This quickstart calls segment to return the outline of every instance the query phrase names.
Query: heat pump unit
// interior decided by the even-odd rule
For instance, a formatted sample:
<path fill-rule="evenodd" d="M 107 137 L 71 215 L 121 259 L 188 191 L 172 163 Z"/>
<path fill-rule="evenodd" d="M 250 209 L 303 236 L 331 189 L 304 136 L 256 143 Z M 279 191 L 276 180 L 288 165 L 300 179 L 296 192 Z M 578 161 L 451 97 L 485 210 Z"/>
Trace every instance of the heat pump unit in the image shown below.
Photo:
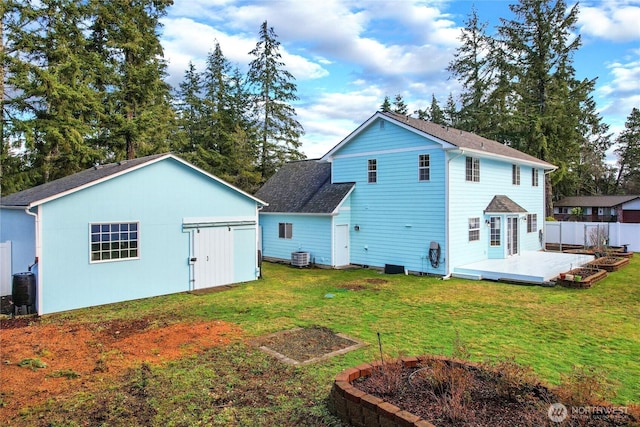
<path fill-rule="evenodd" d="M 311 253 L 307 252 L 297 251 L 299 252 L 292 252 L 291 255 L 291 265 L 297 267 L 308 267 L 310 258 L 310 254 Z"/>

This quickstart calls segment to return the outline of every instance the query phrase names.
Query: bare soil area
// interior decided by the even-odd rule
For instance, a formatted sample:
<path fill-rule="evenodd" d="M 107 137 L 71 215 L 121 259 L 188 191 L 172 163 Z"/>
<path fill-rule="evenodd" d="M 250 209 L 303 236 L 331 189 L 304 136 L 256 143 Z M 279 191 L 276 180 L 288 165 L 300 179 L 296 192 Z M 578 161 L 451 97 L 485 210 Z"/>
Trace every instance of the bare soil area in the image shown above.
<path fill-rule="evenodd" d="M 21 317 L 14 319 L 0 319 L 0 424 L 14 416 L 22 409 L 42 403 L 48 399 L 61 397 L 68 393 L 89 392 L 101 386 L 120 375 L 127 369 L 142 363 L 159 364 L 188 355 L 198 353 L 205 349 L 226 344 L 244 335 L 243 331 L 236 325 L 220 321 L 185 323 L 171 323 L 158 319 L 144 318 L 132 320 L 112 320 L 95 323 L 70 323 L 52 324 L 41 322 L 37 317 Z M 74 378 L 73 385 L 68 381 Z"/>

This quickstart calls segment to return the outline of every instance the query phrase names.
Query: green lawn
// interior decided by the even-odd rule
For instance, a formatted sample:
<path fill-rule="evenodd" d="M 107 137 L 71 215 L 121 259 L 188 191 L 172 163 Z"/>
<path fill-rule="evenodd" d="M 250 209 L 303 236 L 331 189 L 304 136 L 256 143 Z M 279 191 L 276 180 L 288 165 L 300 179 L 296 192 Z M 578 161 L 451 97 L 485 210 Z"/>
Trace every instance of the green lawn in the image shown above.
<path fill-rule="evenodd" d="M 397 275 L 383 275 L 373 270 L 338 271 L 315 269 L 294 269 L 284 265 L 264 264 L 262 280 L 236 286 L 229 290 L 203 295 L 180 294 L 81 310 L 46 317 L 43 321 L 102 321 L 108 318 L 134 318 L 138 316 L 169 316 L 175 321 L 218 319 L 238 324 L 251 337 L 300 326 L 321 325 L 370 343 L 367 347 L 321 363 L 297 368 L 285 366 L 241 342 L 160 367 L 142 367 L 118 384 L 106 387 L 104 393 L 90 396 L 78 395 L 74 401 L 56 402 L 25 412 L 24 420 L 55 420 L 47 425 L 82 425 L 82 418 L 68 415 L 87 408 L 102 408 L 105 425 L 131 425 L 142 421 L 124 409 L 144 405 L 148 425 L 338 425 L 337 421 L 326 412 L 325 402 L 333 377 L 342 369 L 379 358 L 377 332 L 381 334 L 383 350 L 386 355 L 451 354 L 456 336 L 464 343 L 474 361 L 513 356 L 518 363 L 532 366 L 541 379 L 554 385 L 575 366 L 601 370 L 614 383 L 617 394 L 611 401 L 623 405 L 640 402 L 640 256 L 636 255 L 627 267 L 586 290 L 511 285 L 498 283 Z M 365 289 L 345 291 L 346 284 L 361 285 Z M 144 387 L 143 400 L 130 390 Z M 384 279 L 385 283 L 372 283 L 366 279 Z"/>

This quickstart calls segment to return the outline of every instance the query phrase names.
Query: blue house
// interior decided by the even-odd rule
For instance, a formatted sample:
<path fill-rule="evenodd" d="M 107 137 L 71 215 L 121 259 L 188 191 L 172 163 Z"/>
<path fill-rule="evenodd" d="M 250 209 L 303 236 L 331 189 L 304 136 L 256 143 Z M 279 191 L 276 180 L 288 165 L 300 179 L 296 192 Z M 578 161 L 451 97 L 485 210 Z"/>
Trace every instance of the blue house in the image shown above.
<path fill-rule="evenodd" d="M 555 169 L 553 165 L 497 142 L 466 132 L 397 114 L 377 112 L 320 159 L 289 163 L 275 174 L 255 195 L 270 204 L 260 212 L 263 254 L 266 259 L 289 260 L 292 252 L 308 252 L 311 261 L 318 265 L 337 267 L 352 264 L 382 268 L 394 268 L 409 272 L 447 276 L 451 274 L 470 275 L 464 267 L 485 260 L 514 258 L 528 251 L 539 251 L 542 247 L 545 206 L 545 174 Z"/>
<path fill-rule="evenodd" d="M 258 209 L 267 204 L 171 154 L 161 154 L 95 167 L 73 175 L 4 197 L 0 201 L 0 242 L 11 241 L 11 274 L 24 272 L 32 263 L 37 283 L 37 312 L 42 314 L 254 280 L 259 277 L 258 260 Z"/>

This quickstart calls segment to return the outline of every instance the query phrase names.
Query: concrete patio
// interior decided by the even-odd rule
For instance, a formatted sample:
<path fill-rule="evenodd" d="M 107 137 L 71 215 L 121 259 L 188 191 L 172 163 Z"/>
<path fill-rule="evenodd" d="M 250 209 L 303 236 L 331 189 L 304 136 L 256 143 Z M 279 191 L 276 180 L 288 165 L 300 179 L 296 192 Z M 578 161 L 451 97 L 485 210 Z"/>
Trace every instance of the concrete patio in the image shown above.
<path fill-rule="evenodd" d="M 548 283 L 559 274 L 581 266 L 593 260 L 593 256 L 589 255 L 542 251 L 528 251 L 518 255 L 512 256 L 505 259 L 491 259 L 456 267 L 451 276 L 476 280 L 483 280 L 510 281 L 537 284 L 543 284 Z"/>

